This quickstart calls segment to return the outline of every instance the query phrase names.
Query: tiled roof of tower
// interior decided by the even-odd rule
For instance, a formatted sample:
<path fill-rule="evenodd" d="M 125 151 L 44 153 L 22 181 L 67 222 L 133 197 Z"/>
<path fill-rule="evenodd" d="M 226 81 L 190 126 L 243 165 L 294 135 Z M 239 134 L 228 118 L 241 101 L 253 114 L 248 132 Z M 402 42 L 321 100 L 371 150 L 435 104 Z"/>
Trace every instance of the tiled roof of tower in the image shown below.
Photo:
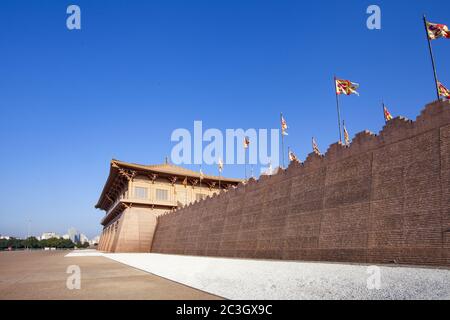
<path fill-rule="evenodd" d="M 125 162 L 114 159 L 111 161 L 110 172 L 108 178 L 104 186 L 100 197 L 95 207 L 104 209 L 106 204 L 105 199 L 106 195 L 113 186 L 114 189 L 114 183 L 119 175 L 120 170 L 127 170 L 145 174 L 154 174 L 172 176 L 196 178 L 200 178 L 200 173 L 195 171 L 191 170 L 169 163 L 153 165 L 144 165 Z M 236 185 L 244 180 L 208 175 L 203 174 L 203 181 L 220 181 L 224 184 L 232 184 Z"/>
<path fill-rule="evenodd" d="M 152 165 L 143 165 L 125 162 L 113 159 L 111 163 L 112 165 L 115 164 L 120 167 L 143 170 L 145 171 L 161 173 L 175 175 L 193 177 L 199 177 L 200 173 L 199 172 L 184 168 L 183 167 L 168 163 Z M 203 179 L 214 180 L 220 180 L 224 182 L 231 182 L 238 183 L 244 181 L 240 179 L 229 178 L 210 175 L 203 174 Z"/>

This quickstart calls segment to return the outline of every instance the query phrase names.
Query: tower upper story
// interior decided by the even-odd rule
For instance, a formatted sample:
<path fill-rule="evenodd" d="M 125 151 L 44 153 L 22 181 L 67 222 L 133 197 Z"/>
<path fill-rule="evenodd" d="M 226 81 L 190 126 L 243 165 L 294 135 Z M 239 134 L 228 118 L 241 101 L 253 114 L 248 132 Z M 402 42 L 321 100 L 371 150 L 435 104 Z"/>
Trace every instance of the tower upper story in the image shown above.
<path fill-rule="evenodd" d="M 122 212 L 126 208 L 132 206 L 144 207 L 152 209 L 154 213 L 158 215 L 163 213 L 186 205 L 217 193 L 222 189 L 226 189 L 237 186 L 242 180 L 201 174 L 201 173 L 168 163 L 153 165 L 145 165 L 129 163 L 113 159 L 110 166 L 110 172 L 100 197 L 95 207 L 105 211 L 107 215 L 102 219 L 102 224 L 106 225 Z"/>

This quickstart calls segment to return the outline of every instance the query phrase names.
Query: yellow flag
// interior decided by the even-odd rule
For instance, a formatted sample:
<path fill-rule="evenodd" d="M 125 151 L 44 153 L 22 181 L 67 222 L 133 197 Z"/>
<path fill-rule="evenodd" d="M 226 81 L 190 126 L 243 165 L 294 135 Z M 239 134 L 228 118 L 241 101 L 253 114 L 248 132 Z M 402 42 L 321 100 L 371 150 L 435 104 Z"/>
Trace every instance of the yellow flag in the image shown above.
<path fill-rule="evenodd" d="M 345 144 L 347 147 L 350 143 L 349 135 L 347 130 L 344 124 L 343 128 L 344 132 L 344 138 Z"/>
<path fill-rule="evenodd" d="M 289 159 L 291 162 L 294 161 L 299 161 L 297 157 L 294 153 L 295 152 L 289 151 Z"/>
<path fill-rule="evenodd" d="M 244 145 L 244 149 L 248 149 L 249 145 L 250 145 L 250 141 L 249 137 L 245 137 L 244 139 L 244 143 L 243 143 Z"/>
<path fill-rule="evenodd" d="M 450 90 L 445 87 L 441 82 L 438 82 L 439 94 L 442 98 L 443 97 L 447 99 L 450 99 Z"/>
<path fill-rule="evenodd" d="M 314 138 L 313 136 L 312 141 L 313 152 L 319 155 L 321 155 L 319 148 Z"/>
<path fill-rule="evenodd" d="M 359 94 L 357 90 L 360 84 L 352 82 L 348 80 L 340 79 L 335 79 L 336 93 L 338 95 L 345 94 L 343 95 L 348 95 L 355 94 L 359 96 Z"/>
<path fill-rule="evenodd" d="M 281 128 L 282 132 L 281 134 L 285 136 L 289 136 L 288 135 L 287 131 L 288 127 L 287 123 L 283 116 L 281 114 Z"/>

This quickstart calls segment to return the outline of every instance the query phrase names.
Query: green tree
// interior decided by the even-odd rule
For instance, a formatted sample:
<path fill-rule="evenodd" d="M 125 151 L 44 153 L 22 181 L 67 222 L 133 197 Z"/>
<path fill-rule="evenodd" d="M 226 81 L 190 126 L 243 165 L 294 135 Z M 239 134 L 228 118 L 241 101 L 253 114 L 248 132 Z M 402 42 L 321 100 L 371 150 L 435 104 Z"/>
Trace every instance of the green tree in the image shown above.
<path fill-rule="evenodd" d="M 11 247 L 13 249 L 17 249 L 24 248 L 22 241 L 22 240 L 14 238 L 9 238 L 11 239 L 7 240 L 7 248 Z"/>
<path fill-rule="evenodd" d="M 38 239 L 34 237 L 30 237 L 22 241 L 22 243 L 23 247 L 28 248 L 36 249 L 37 248 L 41 248 L 40 243 Z"/>
<path fill-rule="evenodd" d="M 62 239 L 61 244 L 61 248 L 68 249 L 73 249 L 75 247 L 75 243 L 73 243 L 73 241 L 69 239 Z"/>
<path fill-rule="evenodd" d="M 0 239 L 0 250 L 4 250 L 8 248 L 8 245 L 7 247 L 8 240 L 4 239 Z"/>
<path fill-rule="evenodd" d="M 44 239 L 40 240 L 40 247 L 42 248 L 49 247 L 48 242 L 48 240 L 47 239 Z"/>
<path fill-rule="evenodd" d="M 52 248 L 58 248 L 60 243 L 60 239 L 56 238 L 52 238 L 48 239 L 48 246 Z"/>

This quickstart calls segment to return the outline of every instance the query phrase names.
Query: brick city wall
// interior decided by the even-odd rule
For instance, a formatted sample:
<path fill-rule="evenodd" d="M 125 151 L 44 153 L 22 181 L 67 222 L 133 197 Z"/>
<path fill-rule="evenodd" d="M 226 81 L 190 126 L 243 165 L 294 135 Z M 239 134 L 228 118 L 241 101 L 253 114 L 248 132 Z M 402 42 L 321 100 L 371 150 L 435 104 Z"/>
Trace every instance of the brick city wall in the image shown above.
<path fill-rule="evenodd" d="M 367 131 L 356 135 L 349 148 L 334 143 L 323 157 L 311 153 L 304 163 L 291 163 L 288 169 L 273 176 L 263 176 L 257 181 L 251 180 L 248 184 L 159 217 L 151 252 L 174 254 L 296 260 L 356 262 L 365 263 L 393 263 L 450 266 L 450 102 L 436 102 L 427 106 L 415 121 L 399 118 L 390 121 L 377 136 Z"/>

